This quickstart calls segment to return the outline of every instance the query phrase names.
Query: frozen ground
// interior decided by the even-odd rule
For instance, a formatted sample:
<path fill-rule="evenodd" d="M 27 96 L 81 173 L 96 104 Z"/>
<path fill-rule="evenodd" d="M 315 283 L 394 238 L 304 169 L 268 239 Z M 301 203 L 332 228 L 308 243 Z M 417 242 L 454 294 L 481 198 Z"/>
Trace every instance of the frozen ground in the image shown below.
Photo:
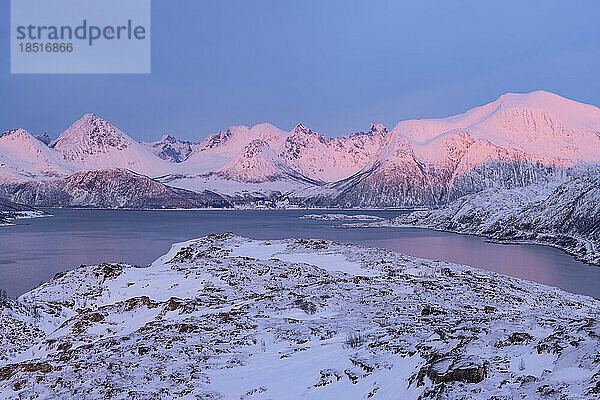
<path fill-rule="evenodd" d="M 600 399 L 600 350 L 599 301 L 542 285 L 459 265 L 410 257 L 390 251 L 309 239 L 258 241 L 228 234 L 214 235 L 174 245 L 170 252 L 144 268 L 115 264 L 84 266 L 61 274 L 16 300 L 4 300 L 0 315 L 0 398 L 223 399 L 530 399 Z"/>

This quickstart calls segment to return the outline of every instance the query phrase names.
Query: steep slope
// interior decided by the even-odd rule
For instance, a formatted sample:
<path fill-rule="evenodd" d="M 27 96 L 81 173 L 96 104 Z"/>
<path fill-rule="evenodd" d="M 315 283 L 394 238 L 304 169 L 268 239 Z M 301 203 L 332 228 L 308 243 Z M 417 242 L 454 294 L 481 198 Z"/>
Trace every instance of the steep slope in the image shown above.
<path fill-rule="evenodd" d="M 372 124 L 369 131 L 356 133 L 340 138 L 329 138 L 311 130 L 299 123 L 290 133 L 285 142 L 284 146 L 279 156 L 288 163 L 292 168 L 306 176 L 315 180 L 325 182 L 334 182 L 348 177 L 362 170 L 374 157 L 384 141 L 388 130 L 380 124 Z"/>
<path fill-rule="evenodd" d="M 304 189 L 312 184 L 317 189 L 322 183 L 334 181 L 347 177 L 363 169 L 372 159 L 384 141 L 388 130 L 380 124 L 373 124 L 368 132 L 359 132 L 340 138 L 327 138 L 299 124 L 290 132 L 282 131 L 268 124 L 262 124 L 249 128 L 244 126 L 232 127 L 226 131 L 210 136 L 179 166 L 178 173 L 165 177 L 171 184 L 182 187 L 190 187 L 207 184 L 232 192 L 242 193 L 248 190 L 247 182 L 256 185 L 254 190 L 261 191 L 257 183 L 270 182 L 264 186 L 265 193 L 271 193 L 278 190 L 272 184 L 281 180 L 280 192 Z M 234 185 L 227 185 L 227 181 L 241 183 L 236 190 Z M 290 186 L 290 178 L 302 184 Z M 213 180 L 218 175 L 225 181 L 220 183 Z M 213 178 L 206 178 L 215 171 Z M 263 145 L 257 147 L 260 141 Z"/>
<path fill-rule="evenodd" d="M 156 142 L 141 144 L 134 141 L 117 128 L 92 114 L 87 114 L 68 129 L 47 149 L 38 140 L 34 145 L 26 134 L 24 140 L 32 150 L 22 151 L 18 145 L 0 153 L 0 179 L 5 182 L 61 178 L 71 171 L 111 168 L 124 168 L 153 177 L 172 186 L 199 191 L 207 188 L 231 195 L 257 199 L 261 197 L 300 206 L 347 207 L 395 207 L 438 206 L 467 195 L 491 188 L 514 188 L 536 183 L 569 178 L 571 169 L 600 161 L 600 108 L 572 101 L 548 92 L 539 91 L 526 94 L 507 94 L 488 104 L 449 118 L 401 121 L 390 132 L 382 125 L 372 124 L 370 130 L 336 138 L 329 138 L 300 124 L 288 133 L 267 123 L 254 126 L 234 126 L 208 137 L 200 143 L 182 142 L 167 136 Z"/>
<path fill-rule="evenodd" d="M 48 182 L 30 182 L 0 186 L 0 195 L 13 201 L 27 204 L 38 207 L 78 207 L 101 208 L 180 208 L 229 207 L 230 203 L 220 195 L 209 191 L 194 192 L 170 187 L 142 175 L 124 169 L 111 169 L 109 170 L 79 171 L 64 179 Z"/>
<path fill-rule="evenodd" d="M 471 234 L 482 235 L 496 240 L 539 243 L 558 247 L 586 262 L 600 265 L 600 172 L 571 179 L 567 183 L 552 182 L 508 189 L 496 188 L 465 196 L 438 209 L 426 211 L 420 211 L 400 216 L 394 220 L 372 223 L 369 227 L 414 226 Z M 364 226 L 364 224 L 346 226 Z"/>
<path fill-rule="evenodd" d="M 139 142 L 154 154 L 160 158 L 169 162 L 179 163 L 185 160 L 194 150 L 200 146 L 200 142 L 181 141 L 169 135 L 163 135 L 158 141 L 150 142 Z"/>
<path fill-rule="evenodd" d="M 487 140 L 499 146 L 514 148 L 524 152 L 535 154 L 548 162 L 572 165 L 581 162 L 598 161 L 598 151 L 596 146 L 600 146 L 600 109 L 594 106 L 576 102 L 546 91 L 537 91 L 524 94 L 505 94 L 492 103 L 471 110 L 459 115 L 443 119 L 403 121 L 397 124 L 394 131 L 416 143 L 427 143 L 439 137 L 460 130 L 467 132 L 475 139 Z"/>
<path fill-rule="evenodd" d="M 209 236 L 174 245 L 169 253 L 143 268 L 119 264 L 85 266 L 57 274 L 53 279 L 0 308 L 0 397 L 71 399 L 125 398 L 272 399 L 284 400 L 309 399 L 437 400 L 442 399 L 597 399 L 600 388 L 598 351 L 599 346 L 598 300 L 479 269 L 407 256 L 390 251 L 309 239 L 257 241 L 227 234 Z"/>
<path fill-rule="evenodd" d="M 392 130 L 371 167 L 335 184 L 327 185 L 329 192 L 308 191 L 297 194 L 299 202 L 307 201 L 311 204 L 325 206 L 437 206 L 465 195 L 493 187 L 508 188 L 523 186 L 537 182 L 545 182 L 568 174 L 568 169 L 586 163 L 600 161 L 600 110 L 596 107 L 575 102 L 547 92 L 540 91 L 527 94 L 508 94 L 491 103 L 459 115 L 443 119 L 402 121 Z"/>
<path fill-rule="evenodd" d="M 55 152 L 24 129 L 18 129 L 5 132 L 0 135 L 0 183 L 8 181 L 40 179 L 39 180 L 51 179 L 65 176 L 72 172 L 69 167 Z"/>
<path fill-rule="evenodd" d="M 190 175 L 206 173 L 215 171 L 223 167 L 232 160 L 245 149 L 248 144 L 254 140 L 260 140 L 269 144 L 270 147 L 276 150 L 280 148 L 287 137 L 288 133 L 277 128 L 270 124 L 265 124 L 254 125 L 250 128 L 246 126 L 233 126 L 224 131 L 209 136 L 201 142 L 199 146 L 185 161 L 178 165 L 177 171 L 182 174 Z"/>
<path fill-rule="evenodd" d="M 165 173 L 169 168 L 169 163 L 159 158 L 143 146 L 109 123 L 93 114 L 85 114 L 82 118 L 75 122 L 54 141 L 51 146 L 65 161 L 77 169 L 86 170 L 113 168 L 125 168 L 140 173 L 152 176 L 156 176 Z"/>
<path fill-rule="evenodd" d="M 285 163 L 279 157 L 267 143 L 259 139 L 255 139 L 248 144 L 233 160 L 219 170 L 217 170 L 215 174 L 226 179 L 234 181 L 250 183 L 257 183 L 289 179 L 303 181 L 309 181 L 309 179 L 296 172 Z"/>
<path fill-rule="evenodd" d="M 35 135 L 34 137 L 42 142 L 48 146 L 51 144 L 52 140 L 47 133 L 45 133 L 41 135 Z"/>

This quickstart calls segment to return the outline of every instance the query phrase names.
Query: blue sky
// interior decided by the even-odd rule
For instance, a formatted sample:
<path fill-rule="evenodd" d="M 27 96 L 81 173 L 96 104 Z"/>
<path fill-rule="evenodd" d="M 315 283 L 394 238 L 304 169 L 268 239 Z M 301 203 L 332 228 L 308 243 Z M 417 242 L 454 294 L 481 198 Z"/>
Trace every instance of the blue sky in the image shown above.
<path fill-rule="evenodd" d="M 390 127 L 402 119 L 448 116 L 491 101 L 506 92 L 521 92 L 544 89 L 584 102 L 600 105 L 600 32 L 597 21 L 600 10 L 600 1 L 511 1 L 493 2 L 471 1 L 370 1 L 334 0 L 274 1 L 250 0 L 207 1 L 191 0 L 152 0 L 152 75 L 11 75 L 9 57 L 9 1 L 1 1 L 0 9 L 6 23 L 0 25 L 0 114 L 0 130 L 22 127 L 34 133 L 48 132 L 53 138 L 85 112 L 94 112 L 110 121 L 138 140 L 150 140 L 166 132 L 184 139 L 199 140 L 230 125 L 270 122 L 286 130 L 300 122 L 330 137 L 367 129 L 372 120 Z"/>

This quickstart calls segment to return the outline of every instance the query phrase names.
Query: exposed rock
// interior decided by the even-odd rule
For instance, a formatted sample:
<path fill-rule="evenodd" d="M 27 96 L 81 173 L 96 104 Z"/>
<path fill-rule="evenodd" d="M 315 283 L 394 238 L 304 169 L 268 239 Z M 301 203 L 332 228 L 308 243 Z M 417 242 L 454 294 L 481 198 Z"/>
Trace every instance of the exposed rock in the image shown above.
<path fill-rule="evenodd" d="M 96 208 L 130 208 L 134 209 L 161 208 L 201 208 L 212 207 L 221 208 L 230 206 L 230 202 L 222 196 L 209 191 L 199 193 L 167 186 L 146 176 L 122 169 L 77 172 L 63 180 L 0 185 L 0 194 L 14 201 L 29 204 L 36 207 L 73 207 Z"/>

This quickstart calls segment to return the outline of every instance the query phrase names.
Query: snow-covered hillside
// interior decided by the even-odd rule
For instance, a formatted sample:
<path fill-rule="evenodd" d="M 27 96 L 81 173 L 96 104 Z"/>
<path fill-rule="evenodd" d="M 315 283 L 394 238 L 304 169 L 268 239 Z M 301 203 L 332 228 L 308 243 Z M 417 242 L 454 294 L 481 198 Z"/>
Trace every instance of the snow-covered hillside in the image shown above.
<path fill-rule="evenodd" d="M 367 224 L 348 224 L 341 227 L 369 227 L 411 226 L 481 235 L 497 240 L 514 242 L 539 243 L 558 247 L 589 263 L 600 265 L 600 173 L 591 173 L 580 176 L 564 183 L 552 182 L 510 189 L 496 188 L 465 196 L 438 209 L 415 212 L 399 216 L 395 219 Z"/>
<path fill-rule="evenodd" d="M 592 399 L 600 397 L 600 363 L 596 355 L 600 339 L 598 320 L 599 300 L 465 266 L 409 257 L 389 251 L 308 239 L 256 241 L 228 234 L 214 235 L 173 246 L 170 252 L 145 268 L 116 264 L 85 266 L 63 273 L 14 301 L 5 299 L 0 310 L 0 398 L 115 399 L 150 398 L 254 399 L 515 399 Z"/>
<path fill-rule="evenodd" d="M 22 204 L 18 204 L 10 201 L 0 197 L 0 226 L 5 225 L 11 224 L 14 220 L 34 218 L 43 217 L 49 216 L 49 214 L 40 210 L 36 210 L 31 207 Z"/>

